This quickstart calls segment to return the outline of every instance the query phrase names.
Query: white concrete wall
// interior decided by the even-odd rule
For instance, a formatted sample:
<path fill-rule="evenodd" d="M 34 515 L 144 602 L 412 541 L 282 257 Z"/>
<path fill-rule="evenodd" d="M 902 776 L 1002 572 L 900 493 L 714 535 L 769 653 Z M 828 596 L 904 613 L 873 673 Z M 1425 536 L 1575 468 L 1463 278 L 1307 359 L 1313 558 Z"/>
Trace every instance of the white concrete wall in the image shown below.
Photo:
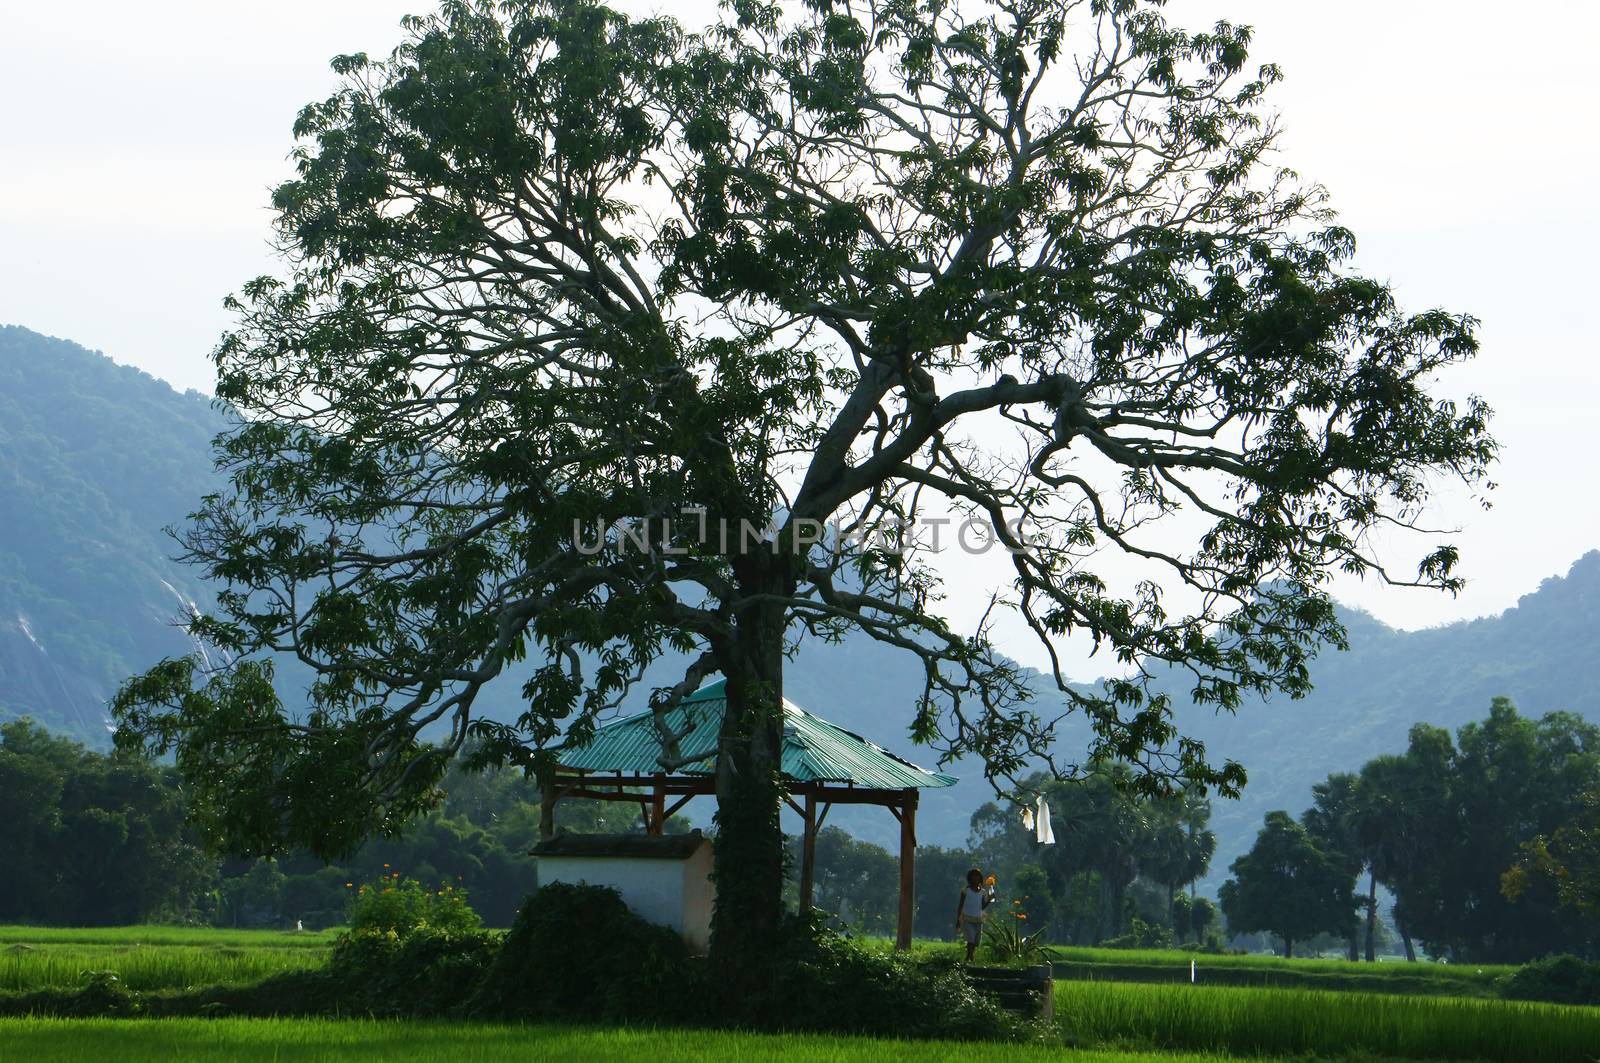
<path fill-rule="evenodd" d="M 617 889 L 629 908 L 646 920 L 670 927 L 680 933 L 685 933 L 684 885 L 686 880 L 685 866 L 694 862 L 654 859 L 541 856 L 538 860 L 538 880 L 541 885 L 557 882 L 611 887 Z"/>
<path fill-rule="evenodd" d="M 708 844 L 699 848 L 693 856 L 681 864 L 683 873 L 682 933 L 691 950 L 703 954 L 709 950 L 711 917 L 715 899 L 715 889 L 711 877 L 714 849 Z"/>

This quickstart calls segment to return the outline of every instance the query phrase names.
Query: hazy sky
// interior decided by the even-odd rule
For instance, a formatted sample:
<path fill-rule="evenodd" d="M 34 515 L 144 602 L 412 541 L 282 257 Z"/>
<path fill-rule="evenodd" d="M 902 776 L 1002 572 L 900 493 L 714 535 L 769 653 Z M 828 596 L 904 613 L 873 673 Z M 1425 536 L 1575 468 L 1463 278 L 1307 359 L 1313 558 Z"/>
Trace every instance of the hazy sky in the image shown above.
<path fill-rule="evenodd" d="M 1461 309 L 1482 317 L 1483 356 L 1440 386 L 1448 394 L 1483 393 L 1498 412 L 1495 427 L 1504 447 L 1492 511 L 1451 501 L 1439 518 L 1458 527 L 1470 588 L 1459 598 L 1341 583 L 1339 596 L 1408 629 L 1499 611 L 1600 543 L 1600 503 L 1591 456 L 1600 367 L 1591 327 L 1600 218 L 1595 196 L 1597 104 L 1591 49 L 1600 32 L 1600 4 L 1578 0 L 1524 6 L 1456 0 L 1346 0 L 1338 5 L 1268 0 L 1173 0 L 1168 17 L 1197 28 L 1223 17 L 1256 27 L 1255 59 L 1280 63 L 1288 77 L 1274 98 L 1286 126 L 1284 161 L 1326 186 L 1360 242 L 1360 268 L 1395 284 L 1406 306 Z M 398 17 L 427 5 L 409 0 L 276 0 L 272 4 L 0 1 L 0 320 L 74 340 L 184 387 L 210 391 L 209 349 L 227 321 L 219 300 L 244 279 L 268 270 L 266 190 L 285 173 L 290 124 L 297 108 L 332 88 L 327 58 L 347 51 L 383 52 L 399 39 Z M 691 22 L 712 6 L 696 4 L 620 3 L 632 12 L 670 11 Z M 958 615 L 972 606 L 964 593 L 954 604 Z"/>

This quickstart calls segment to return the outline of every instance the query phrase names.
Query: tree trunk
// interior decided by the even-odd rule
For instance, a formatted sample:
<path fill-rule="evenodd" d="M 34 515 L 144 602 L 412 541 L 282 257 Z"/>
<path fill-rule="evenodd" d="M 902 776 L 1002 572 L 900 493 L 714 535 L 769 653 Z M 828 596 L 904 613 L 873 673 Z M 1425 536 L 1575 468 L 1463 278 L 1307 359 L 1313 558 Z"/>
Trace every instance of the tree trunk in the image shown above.
<path fill-rule="evenodd" d="M 1293 944 L 1292 939 L 1285 937 L 1284 940 L 1284 955 L 1286 959 L 1292 958 L 1293 954 L 1292 949 Z"/>
<path fill-rule="evenodd" d="M 711 945 L 713 962 L 723 969 L 723 984 L 736 994 L 773 957 L 782 914 L 782 890 L 785 853 L 780 825 L 784 607 L 759 601 L 737 610 L 733 642 L 714 648 L 726 681 L 727 700 L 715 777 L 717 805 L 713 876 L 716 886 Z M 748 595 L 764 593 L 786 594 L 788 590 L 770 557 L 748 556 L 740 561 L 755 571 L 741 573 L 741 589 Z"/>
<path fill-rule="evenodd" d="M 1367 901 L 1367 914 L 1365 944 L 1365 960 L 1370 963 L 1375 961 L 1376 911 L 1376 884 L 1375 871 L 1369 870 L 1369 891 Z"/>
<path fill-rule="evenodd" d="M 1403 926 L 1399 928 L 1403 943 L 1407 962 L 1416 963 L 1417 959 L 1412 939 L 1408 931 Z"/>

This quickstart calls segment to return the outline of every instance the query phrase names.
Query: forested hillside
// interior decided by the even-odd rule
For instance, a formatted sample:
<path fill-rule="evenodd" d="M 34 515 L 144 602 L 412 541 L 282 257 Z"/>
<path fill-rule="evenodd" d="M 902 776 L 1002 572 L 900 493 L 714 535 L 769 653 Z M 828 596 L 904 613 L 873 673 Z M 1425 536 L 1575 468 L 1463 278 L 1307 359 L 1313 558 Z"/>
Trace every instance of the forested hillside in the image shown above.
<path fill-rule="evenodd" d="M 0 721 L 30 714 L 51 728 L 102 745 L 106 740 L 104 701 L 123 677 L 165 655 L 186 652 L 189 642 L 173 625 L 203 593 L 191 574 L 169 560 L 178 548 L 161 530 L 182 520 L 213 481 L 207 444 L 224 422 L 203 395 L 177 393 L 162 381 L 71 343 L 9 325 L 0 327 Z"/>
<path fill-rule="evenodd" d="M 0 329 L 0 720 L 30 714 L 52 729 L 105 746 L 104 701 L 121 678 L 163 656 L 190 649 L 175 623 L 204 592 L 193 573 L 169 560 L 178 548 L 161 530 L 181 520 L 214 481 L 207 443 L 225 422 L 201 394 L 179 394 L 160 381 L 70 343 L 12 326 Z M 1396 632 L 1361 612 L 1347 613 L 1351 651 L 1326 653 L 1314 666 L 1316 689 L 1305 700 L 1247 704 L 1235 717 L 1180 709 L 1183 729 L 1204 738 L 1215 753 L 1244 762 L 1251 778 L 1243 801 L 1216 803 L 1213 822 L 1219 841 L 1213 879 L 1249 844 L 1268 809 L 1298 812 L 1309 804 L 1311 785 L 1335 770 L 1354 770 L 1374 755 L 1403 748 L 1410 725 L 1421 720 L 1451 728 L 1484 715 L 1494 695 L 1510 696 L 1529 716 L 1566 708 L 1600 721 L 1600 692 L 1592 682 L 1600 657 L 1600 553 L 1591 553 L 1499 616 L 1417 632 Z M 906 740 L 920 667 L 908 657 L 856 635 L 838 646 L 805 646 L 786 674 L 790 699 L 925 764 L 934 756 Z M 964 842 L 972 810 L 991 796 L 976 767 L 959 764 L 960 787 L 927 793 L 918 819 L 919 840 L 936 845 Z M 891 844 L 898 827 L 881 809 L 839 810 L 831 820 L 868 839 Z M 479 702 L 493 716 L 514 715 L 520 678 L 508 675 Z M 1493 559 L 1468 557 L 1468 571 Z"/>

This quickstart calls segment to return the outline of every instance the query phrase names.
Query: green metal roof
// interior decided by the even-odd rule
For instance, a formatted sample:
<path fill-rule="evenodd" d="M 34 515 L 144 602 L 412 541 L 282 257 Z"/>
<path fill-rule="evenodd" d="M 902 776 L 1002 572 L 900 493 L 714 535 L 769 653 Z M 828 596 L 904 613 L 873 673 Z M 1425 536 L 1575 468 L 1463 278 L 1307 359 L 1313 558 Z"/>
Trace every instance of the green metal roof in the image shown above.
<path fill-rule="evenodd" d="M 884 789 L 935 788 L 953 785 L 958 779 L 916 765 L 847 730 L 819 718 L 785 699 L 781 769 L 785 778 L 797 782 L 821 781 Z M 562 751 L 559 763 L 570 769 L 647 775 L 660 772 L 661 745 L 648 710 L 598 728 L 589 744 Z M 667 719 L 672 731 L 682 735 L 678 743 L 680 752 L 691 760 L 678 774 L 708 774 L 713 770 L 716 747 L 726 703 L 723 679 L 699 689 L 668 712 Z"/>

